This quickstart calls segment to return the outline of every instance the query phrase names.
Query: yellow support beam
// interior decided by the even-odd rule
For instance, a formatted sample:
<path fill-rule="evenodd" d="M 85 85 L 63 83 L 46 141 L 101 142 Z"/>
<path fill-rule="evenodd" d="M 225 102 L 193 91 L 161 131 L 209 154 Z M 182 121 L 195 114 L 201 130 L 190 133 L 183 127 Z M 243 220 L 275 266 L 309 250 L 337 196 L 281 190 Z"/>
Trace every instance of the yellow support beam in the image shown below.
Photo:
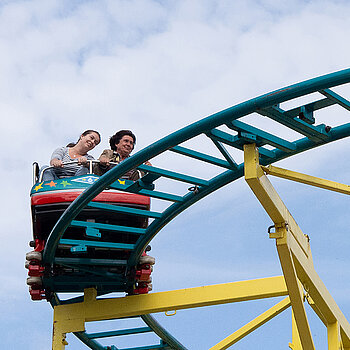
<path fill-rule="evenodd" d="M 313 267 L 313 265 L 309 263 L 297 245 L 296 242 L 290 241 L 290 245 L 293 256 L 293 260 L 297 271 L 298 276 L 311 297 L 314 304 L 311 304 L 311 306 L 324 324 L 327 326 L 337 321 L 340 327 L 341 337 L 343 342 L 346 347 L 350 347 L 350 325 L 324 284 Z"/>
<path fill-rule="evenodd" d="M 303 301 L 303 292 L 300 286 L 297 274 L 290 249 L 288 244 L 290 240 L 294 240 L 294 237 L 288 233 L 287 229 L 285 227 L 282 238 L 277 238 L 277 249 L 279 256 L 281 265 L 287 286 L 298 331 L 301 343 L 304 349 L 310 350 L 315 348 L 314 345 Z"/>
<path fill-rule="evenodd" d="M 66 333 L 84 331 L 85 329 L 85 322 L 107 320 L 152 313 L 206 306 L 245 301 L 274 297 L 284 296 L 288 294 L 285 282 L 283 276 L 273 277 L 200 287 L 148 294 L 130 296 L 119 298 L 96 299 L 97 294 L 95 288 L 89 288 L 84 291 L 84 301 L 80 303 L 69 304 L 65 305 L 58 305 L 54 307 L 53 346 L 53 350 L 64 350 L 67 344 L 66 340 Z"/>
<path fill-rule="evenodd" d="M 52 338 L 52 350 L 64 350 L 66 345 L 68 345 L 66 338 L 66 333 L 85 331 L 85 323 L 83 318 L 76 317 L 67 313 L 63 319 L 62 316 L 58 311 L 57 306 L 54 309 L 53 335 Z M 97 295 L 97 292 L 95 288 L 89 288 L 84 290 L 84 303 L 87 304 L 95 300 Z"/>
<path fill-rule="evenodd" d="M 63 305 L 59 305 L 55 307 L 55 320 L 63 322 L 73 321 L 72 324 L 77 325 L 81 322 L 85 322 L 105 320 L 136 316 L 145 314 L 198 307 L 260 299 L 287 295 L 287 289 L 282 275 L 277 277 L 273 277 L 214 285 L 164 292 L 140 295 L 135 295 L 118 298 L 94 299 L 78 303 Z M 64 331 L 70 331 L 64 328 Z"/>
<path fill-rule="evenodd" d="M 334 322 L 336 323 L 332 323 L 327 326 L 328 344 L 328 350 L 338 350 L 342 348 L 340 341 L 340 331 L 339 327 L 338 322 Z"/>
<path fill-rule="evenodd" d="M 285 169 L 270 165 L 266 167 L 262 166 L 263 171 L 267 174 L 305 184 L 325 189 L 345 194 L 350 194 L 350 186 L 348 185 L 316 177 Z"/>
<path fill-rule="evenodd" d="M 85 329 L 84 320 L 77 318 L 69 319 L 69 315 L 67 318 L 63 319 L 58 316 L 55 309 L 54 312 L 53 332 L 52 339 L 52 350 L 64 350 L 66 345 L 68 345 L 66 338 L 66 333 L 84 331 Z"/>
<path fill-rule="evenodd" d="M 309 267 L 309 278 L 313 272 L 314 277 L 311 286 L 311 292 L 317 300 L 317 302 L 313 301 L 310 305 L 326 326 L 335 324 L 335 319 L 338 319 L 340 324 L 340 330 L 342 339 L 347 348 L 350 347 L 350 329 L 349 324 L 318 276 L 314 271 L 312 267 Z M 325 189 L 344 194 L 350 194 L 350 186 L 336 182 L 316 177 L 269 165 L 269 166 L 261 168 L 266 173 L 278 177 Z M 296 254 L 302 260 L 304 260 L 304 264 L 302 266 L 307 266 L 307 263 L 304 258 L 300 255 Z M 301 269 L 300 274 L 301 275 L 305 274 L 304 269 Z M 294 251 L 297 252 L 297 248 L 295 247 Z"/>
<path fill-rule="evenodd" d="M 303 346 L 304 347 L 301 321 L 304 319 L 301 304 L 298 298 L 298 292 L 296 288 L 297 278 L 301 281 L 305 289 L 308 293 L 308 298 L 311 306 L 322 321 L 327 327 L 337 322 L 339 326 L 341 340 L 345 350 L 350 348 L 350 325 L 333 299 L 314 269 L 308 237 L 304 235 L 263 172 L 324 188 L 330 189 L 335 191 L 349 194 L 349 186 L 332 182 L 271 166 L 262 168 L 259 164 L 259 154 L 254 144 L 245 145 L 245 174 L 247 182 L 275 224 L 276 231 L 270 237 L 276 238 L 276 243 L 279 254 L 282 267 L 290 295 L 293 311 L 300 310 L 295 312 L 296 322 Z"/>
<path fill-rule="evenodd" d="M 295 350 L 303 350 L 298 331 L 294 315 L 293 310 L 292 312 L 292 343 L 289 343 L 289 345 L 290 349 Z"/>
<path fill-rule="evenodd" d="M 255 330 L 266 323 L 279 314 L 285 310 L 291 305 L 289 297 L 287 297 L 280 302 L 269 309 L 242 327 L 231 335 L 227 337 L 221 341 L 217 344 L 210 348 L 210 350 L 221 350 L 228 349 L 232 345 L 236 343 Z"/>

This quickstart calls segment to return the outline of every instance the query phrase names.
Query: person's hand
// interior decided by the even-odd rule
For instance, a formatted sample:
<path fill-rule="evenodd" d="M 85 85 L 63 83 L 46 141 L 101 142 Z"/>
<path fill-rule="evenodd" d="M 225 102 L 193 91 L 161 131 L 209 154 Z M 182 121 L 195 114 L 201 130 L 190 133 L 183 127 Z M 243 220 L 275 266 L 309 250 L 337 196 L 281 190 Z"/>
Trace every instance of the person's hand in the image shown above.
<path fill-rule="evenodd" d="M 152 164 L 148 161 L 147 160 L 144 164 L 148 166 L 152 166 Z"/>
<path fill-rule="evenodd" d="M 104 166 L 108 166 L 110 165 L 109 160 L 109 158 L 107 156 L 103 155 L 101 155 L 101 157 L 99 159 L 101 165 Z"/>
<path fill-rule="evenodd" d="M 87 158 L 83 156 L 76 159 L 77 160 L 79 165 L 86 165 L 87 163 Z"/>
<path fill-rule="evenodd" d="M 56 159 L 52 159 L 50 162 L 51 166 L 54 166 L 56 168 L 62 168 L 63 166 L 63 162 L 61 160 L 54 158 Z"/>

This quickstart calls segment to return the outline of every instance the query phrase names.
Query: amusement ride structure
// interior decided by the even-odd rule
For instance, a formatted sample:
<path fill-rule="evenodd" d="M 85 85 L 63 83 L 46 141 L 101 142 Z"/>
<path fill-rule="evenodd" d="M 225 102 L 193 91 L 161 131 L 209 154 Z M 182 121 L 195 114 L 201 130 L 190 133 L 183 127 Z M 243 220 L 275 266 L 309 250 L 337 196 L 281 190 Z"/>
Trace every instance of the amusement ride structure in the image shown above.
<path fill-rule="evenodd" d="M 151 314 L 206 306 L 284 296 L 284 299 L 218 343 L 208 344 L 208 348 L 217 350 L 228 348 L 288 308 L 292 310 L 292 339 L 289 347 L 294 350 L 315 348 L 305 308 L 307 302 L 327 329 L 328 350 L 350 349 L 350 325 L 316 272 L 312 259 L 309 236 L 302 231 L 268 179 L 268 175 L 275 176 L 350 195 L 350 186 L 272 166 L 275 162 L 322 145 L 350 136 L 350 123 L 336 126 L 316 123 L 316 112 L 334 106 L 350 112 L 350 102 L 332 89 L 350 82 L 350 68 L 299 83 L 262 95 L 219 112 L 183 128 L 141 150 L 100 177 L 92 174 L 43 182 L 35 166 L 35 182 L 31 192 L 34 240 L 30 244 L 35 249 L 27 254 L 28 282 L 32 300 L 46 299 L 54 309 L 53 334 L 53 350 L 63 350 L 67 344 L 65 335 L 71 332 L 92 350 L 121 350 L 117 343 L 106 346 L 100 344 L 99 339 L 126 335 L 131 337 L 153 332 L 160 340 L 157 344 L 127 348 L 136 350 L 157 349 L 187 349 L 159 324 Z M 279 276 L 169 291 L 148 293 L 151 289 L 151 275 L 154 259 L 148 255 L 149 245 L 157 233 L 180 213 L 208 195 L 243 176 L 272 221 L 268 235 L 275 240 L 283 275 Z M 198 162 L 216 167 L 217 173 L 208 180 L 188 174 L 188 167 L 182 172 L 143 164 L 147 161 L 166 152 L 173 152 L 193 162 L 193 169 Z M 134 318 L 141 319 L 145 326 L 104 332 L 88 333 L 85 326 L 86 322 Z M 220 157 L 187 146 L 198 135 L 207 138 L 220 153 Z M 247 121 L 251 115 L 271 119 L 276 127 L 266 130 Z M 281 104 L 307 95 L 312 101 L 284 110 Z M 123 178 L 123 174 L 135 168 L 143 172 L 143 176 L 135 182 Z M 154 198 L 166 203 L 162 211 L 152 211 L 149 203 Z M 58 293 L 82 293 L 78 297 L 62 300 Z M 157 185 L 162 178 L 172 183 L 165 190 L 160 190 Z M 239 163 L 232 154 L 232 150 L 243 152 L 244 161 Z M 186 183 L 183 193 L 173 193 L 177 183 Z M 293 139 L 281 137 L 280 128 L 287 130 Z M 121 297 L 108 296 L 112 292 L 125 292 Z"/>

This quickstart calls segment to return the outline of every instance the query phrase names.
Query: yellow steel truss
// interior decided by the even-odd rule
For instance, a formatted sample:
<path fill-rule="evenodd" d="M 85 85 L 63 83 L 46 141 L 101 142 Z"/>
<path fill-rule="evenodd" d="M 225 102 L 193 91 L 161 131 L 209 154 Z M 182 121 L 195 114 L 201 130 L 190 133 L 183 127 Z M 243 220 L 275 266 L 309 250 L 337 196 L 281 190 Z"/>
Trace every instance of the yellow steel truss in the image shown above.
<path fill-rule="evenodd" d="M 96 299 L 96 290 L 92 288 L 85 290 L 84 302 L 64 305 L 59 305 L 54 308 L 53 350 L 63 350 L 66 344 L 65 334 L 71 332 L 85 331 L 85 322 L 107 320 L 172 310 L 178 310 L 204 306 L 261 299 L 282 296 L 286 296 L 288 293 L 283 276 L 274 277 L 207 286 L 141 295 L 136 295 L 118 298 Z M 284 310 L 287 306 L 277 312 L 275 310 L 275 315 Z M 261 324 L 265 323 L 259 320 Z"/>
<path fill-rule="evenodd" d="M 314 349 L 313 342 L 303 303 L 303 293 L 300 287 L 299 280 L 307 293 L 307 299 L 313 309 L 328 329 L 328 349 L 350 349 L 350 325 L 342 313 L 315 270 L 313 264 L 308 236 L 303 233 L 267 178 L 265 172 L 289 179 L 319 187 L 330 189 L 335 191 L 350 194 L 348 186 L 310 176 L 271 166 L 263 167 L 259 165 L 259 155 L 255 144 L 244 145 L 245 163 L 245 179 L 274 223 L 275 231 L 269 236 L 276 239 L 277 250 L 291 301 L 296 328 L 303 349 Z M 299 348 L 296 344 L 293 349 Z"/>
<path fill-rule="evenodd" d="M 245 167 L 245 177 L 246 181 L 274 223 L 274 231 L 270 233 L 270 238 L 276 239 L 276 245 L 283 273 L 283 276 L 273 277 L 163 292 L 118 298 L 96 299 L 96 289 L 85 289 L 84 302 L 72 304 L 59 305 L 54 308 L 53 343 L 53 350 L 64 350 L 67 343 L 65 339 L 66 333 L 84 331 L 86 322 L 115 319 L 145 314 L 251 300 L 282 296 L 287 297 L 212 347 L 211 350 L 226 349 L 291 306 L 292 306 L 292 341 L 288 346 L 294 350 L 311 350 L 315 348 L 304 306 L 305 299 L 327 328 L 329 350 L 350 350 L 350 325 L 333 299 L 314 269 L 308 236 L 303 233 L 266 176 L 269 174 L 343 193 L 350 194 L 349 186 L 270 166 L 266 167 L 260 166 L 258 151 L 254 144 L 244 145 Z"/>

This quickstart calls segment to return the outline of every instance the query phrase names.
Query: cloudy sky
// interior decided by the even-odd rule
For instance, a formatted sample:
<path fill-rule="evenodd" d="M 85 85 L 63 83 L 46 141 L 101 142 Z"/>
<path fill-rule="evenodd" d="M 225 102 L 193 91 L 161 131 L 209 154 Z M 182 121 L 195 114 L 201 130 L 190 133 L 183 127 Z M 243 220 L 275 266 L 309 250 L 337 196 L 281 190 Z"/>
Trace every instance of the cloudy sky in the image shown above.
<path fill-rule="evenodd" d="M 45 165 L 55 148 L 77 139 L 84 129 L 98 129 L 102 135 L 102 143 L 91 152 L 96 158 L 107 145 L 109 136 L 119 129 L 132 129 L 138 137 L 137 150 L 180 128 L 215 112 L 266 92 L 300 81 L 346 68 L 350 62 L 349 35 L 350 2 L 346 0 L 221 0 L 163 0 L 76 0 L 0 0 L 0 90 L 2 182 L 4 186 L 1 195 L 2 233 L 0 305 L 1 344 L 3 349 L 49 349 L 51 344 L 52 310 L 46 302 L 31 303 L 25 282 L 24 258 L 31 235 L 29 196 L 33 160 Z M 273 240 L 268 239 L 266 231 L 271 222 L 242 179 L 205 199 L 179 216 L 158 235 L 152 244 L 152 254 L 158 259 L 154 275 L 154 290 L 159 291 L 272 276 L 281 274 Z M 348 319 L 350 315 L 349 250 L 348 200 L 346 196 L 279 181 L 273 181 L 304 232 L 310 235 L 316 269 Z M 157 317 L 188 349 L 204 349 L 209 348 L 263 311 L 276 301 L 270 301 L 262 304 L 258 302 L 181 312 L 173 317 Z M 282 162 L 280 166 L 350 184 L 350 165 L 346 158 L 349 141 L 343 140 Z M 291 341 L 290 312 L 286 312 L 233 348 L 281 349 Z M 310 311 L 313 336 L 318 349 L 326 349 L 326 331 Z M 338 113 L 325 115 L 330 125 L 348 121 L 349 116 Z M 85 348 L 73 336 L 69 336 L 70 350 Z"/>

